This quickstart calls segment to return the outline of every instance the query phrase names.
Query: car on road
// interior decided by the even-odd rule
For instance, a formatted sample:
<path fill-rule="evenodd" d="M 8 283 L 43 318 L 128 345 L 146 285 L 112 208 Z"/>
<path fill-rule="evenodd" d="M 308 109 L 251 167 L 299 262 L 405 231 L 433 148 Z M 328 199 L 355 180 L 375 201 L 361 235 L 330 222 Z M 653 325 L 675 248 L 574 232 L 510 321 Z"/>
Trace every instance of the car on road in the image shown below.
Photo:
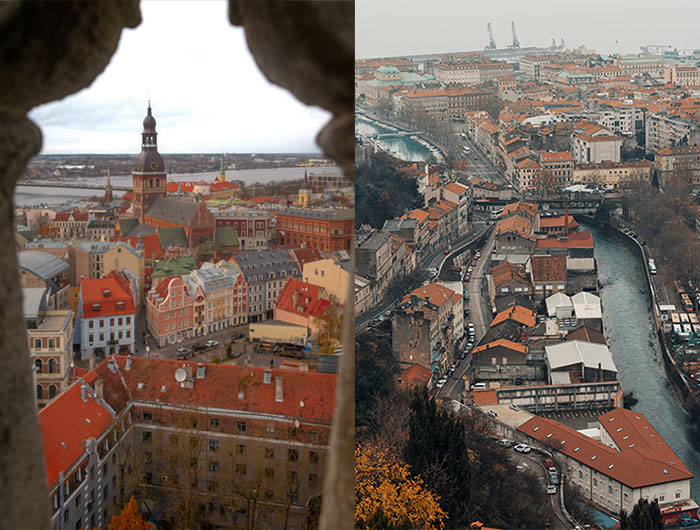
<path fill-rule="evenodd" d="M 496 444 L 506 448 L 508 448 L 512 447 L 513 444 L 511 440 L 503 438 L 496 442 Z"/>
<path fill-rule="evenodd" d="M 557 493 L 557 489 L 556 485 L 550 485 L 552 484 L 548 485 L 546 489 L 546 493 L 549 495 L 555 494 Z"/>
<path fill-rule="evenodd" d="M 447 249 L 443 251 L 444 256 L 445 255 L 449 254 L 449 249 L 448 251 Z"/>
<path fill-rule="evenodd" d="M 219 342 L 214 340 L 209 340 L 206 344 L 207 347 L 209 348 L 213 347 L 218 346 Z"/>
<path fill-rule="evenodd" d="M 444 386 L 447 381 L 447 379 L 444 375 L 442 378 L 438 380 L 435 386 L 440 389 L 441 388 Z"/>
<path fill-rule="evenodd" d="M 176 358 L 180 360 L 183 360 L 187 358 L 188 354 L 192 353 L 190 352 L 192 351 L 187 348 L 181 347 L 176 349 L 176 353 L 177 352 Z"/>
<path fill-rule="evenodd" d="M 460 359 L 465 359 L 466 357 L 466 352 L 461 352 L 460 357 Z"/>
<path fill-rule="evenodd" d="M 697 518 L 694 518 L 687 514 L 683 514 L 688 516 L 685 517 L 681 516 L 679 523 L 680 526 L 683 527 L 693 526 L 699 524 L 700 522 Z"/>
<path fill-rule="evenodd" d="M 555 471 L 554 473 L 550 473 L 549 478 L 549 480 L 550 484 L 554 484 L 555 485 L 559 483 L 559 478 L 557 473 Z"/>
<path fill-rule="evenodd" d="M 486 383 L 482 382 L 478 382 L 471 385 L 471 390 L 485 390 L 487 387 Z"/>
<path fill-rule="evenodd" d="M 531 447 L 527 444 L 526 444 L 521 443 L 514 446 L 513 449 L 517 452 L 525 454 L 531 452 Z"/>
<path fill-rule="evenodd" d="M 491 410 L 490 410 L 486 413 L 490 416 L 495 418 L 496 416 L 497 418 L 497 413 L 495 411 Z"/>
<path fill-rule="evenodd" d="M 468 274 L 471 274 L 473 271 L 473 267 L 470 265 L 467 270 Z"/>
<path fill-rule="evenodd" d="M 180 348 L 177 348 L 176 352 L 182 354 L 186 354 L 191 352 L 191 350 L 187 348 L 183 347 L 178 347 Z"/>

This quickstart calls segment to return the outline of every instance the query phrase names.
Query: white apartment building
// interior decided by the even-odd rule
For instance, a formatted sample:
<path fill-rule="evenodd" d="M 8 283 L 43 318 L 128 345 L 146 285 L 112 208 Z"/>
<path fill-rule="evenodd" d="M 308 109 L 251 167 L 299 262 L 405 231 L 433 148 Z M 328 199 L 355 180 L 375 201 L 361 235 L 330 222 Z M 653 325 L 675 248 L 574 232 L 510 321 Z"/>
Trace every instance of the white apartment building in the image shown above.
<path fill-rule="evenodd" d="M 621 138 L 615 135 L 608 129 L 600 125 L 587 121 L 583 121 L 576 124 L 574 131 L 571 136 L 571 151 L 576 164 L 593 163 L 599 163 L 605 161 L 620 162 L 621 158 L 621 148 L 622 142 Z"/>

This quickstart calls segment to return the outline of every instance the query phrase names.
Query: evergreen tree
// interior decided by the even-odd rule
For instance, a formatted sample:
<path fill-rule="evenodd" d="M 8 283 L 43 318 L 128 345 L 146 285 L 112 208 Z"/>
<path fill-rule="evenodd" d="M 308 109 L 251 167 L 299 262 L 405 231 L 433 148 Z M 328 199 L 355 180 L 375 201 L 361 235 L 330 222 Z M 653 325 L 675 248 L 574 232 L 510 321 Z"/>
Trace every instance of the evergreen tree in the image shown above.
<path fill-rule="evenodd" d="M 435 402 L 428 394 L 426 387 L 422 387 L 413 394 L 410 405 L 409 430 L 409 438 L 405 450 L 405 459 L 414 473 L 421 476 L 431 491 L 434 491 L 443 500 L 441 504 L 450 516 L 450 526 L 468 524 L 471 516 L 471 472 L 464 424 L 460 419 L 452 416 L 449 412 L 438 408 Z"/>
<path fill-rule="evenodd" d="M 621 530 L 659 530 L 664 528 L 660 511 L 657 499 L 650 503 L 647 499 L 641 499 L 634 506 L 632 512 L 628 515 L 623 509 L 620 513 L 620 526 Z"/>

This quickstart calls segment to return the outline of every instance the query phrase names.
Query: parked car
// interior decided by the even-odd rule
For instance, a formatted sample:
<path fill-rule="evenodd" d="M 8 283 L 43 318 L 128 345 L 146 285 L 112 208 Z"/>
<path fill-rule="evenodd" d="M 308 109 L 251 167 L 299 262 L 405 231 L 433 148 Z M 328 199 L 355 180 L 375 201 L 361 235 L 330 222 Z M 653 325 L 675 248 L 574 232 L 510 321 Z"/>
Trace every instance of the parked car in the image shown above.
<path fill-rule="evenodd" d="M 531 452 L 531 447 L 527 444 L 526 444 L 521 443 L 514 446 L 513 449 L 517 452 L 522 453 L 526 453 L 524 454 Z"/>
<path fill-rule="evenodd" d="M 694 518 L 687 514 L 683 514 L 687 516 L 685 517 L 681 516 L 679 523 L 680 526 L 683 527 L 693 526 L 699 524 L 700 522 L 698 519 Z"/>
<path fill-rule="evenodd" d="M 555 494 L 557 493 L 557 489 L 556 485 L 550 485 L 552 484 L 548 485 L 546 489 L 546 493 L 550 495 Z"/>
<path fill-rule="evenodd" d="M 442 388 L 445 384 L 447 381 L 447 380 L 444 376 L 440 379 L 439 379 L 435 386 L 437 387 L 435 388 Z"/>
<path fill-rule="evenodd" d="M 559 483 L 559 478 L 557 473 L 555 471 L 554 473 L 550 473 L 549 480 L 550 484 L 551 484 L 555 485 Z"/>
<path fill-rule="evenodd" d="M 205 344 L 209 348 L 213 347 L 218 346 L 219 342 L 218 341 L 210 340 Z"/>
<path fill-rule="evenodd" d="M 191 350 L 187 348 L 183 347 L 178 347 L 180 348 L 177 348 L 176 352 L 182 354 L 186 354 L 191 352 Z"/>
<path fill-rule="evenodd" d="M 486 383 L 480 382 L 478 382 L 471 385 L 471 390 L 483 390 L 487 388 L 487 387 Z"/>
<path fill-rule="evenodd" d="M 508 448 L 512 447 L 513 443 L 509 440 L 504 438 L 502 439 L 501 439 L 497 442 L 496 443 L 501 446 L 504 447 Z"/>
<path fill-rule="evenodd" d="M 493 417 L 497 417 L 497 413 L 495 411 L 491 410 L 490 410 L 486 413 L 490 416 Z"/>
<path fill-rule="evenodd" d="M 447 255 L 448 253 L 449 255 L 449 251 L 447 249 L 443 251 L 443 254 Z"/>

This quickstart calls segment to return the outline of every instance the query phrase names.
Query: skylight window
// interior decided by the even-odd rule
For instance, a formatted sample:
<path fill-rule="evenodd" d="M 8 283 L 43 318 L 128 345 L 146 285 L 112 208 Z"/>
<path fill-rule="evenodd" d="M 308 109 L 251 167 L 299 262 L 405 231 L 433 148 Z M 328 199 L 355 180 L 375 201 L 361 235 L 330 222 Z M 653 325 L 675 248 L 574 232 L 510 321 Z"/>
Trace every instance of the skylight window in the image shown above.
<path fill-rule="evenodd" d="M 144 385 L 141 381 L 140 383 L 138 383 L 137 387 L 139 390 L 143 389 Z"/>
<path fill-rule="evenodd" d="M 546 438 L 550 438 L 552 435 L 552 433 L 549 433 L 546 437 Z"/>
<path fill-rule="evenodd" d="M 610 422 L 614 420 L 616 418 L 612 417 L 610 418 L 606 421 Z"/>
<path fill-rule="evenodd" d="M 574 452 L 578 452 L 580 449 L 581 448 L 577 447 L 574 449 Z"/>
<path fill-rule="evenodd" d="M 593 455 L 593 456 L 589 459 L 594 460 L 597 458 L 597 455 Z"/>
<path fill-rule="evenodd" d="M 662 468 L 663 473 L 665 474 L 669 474 L 668 470 L 664 468 Z"/>
<path fill-rule="evenodd" d="M 637 444 L 633 443 L 629 445 L 628 444 L 628 448 L 631 448 L 635 446 Z"/>
<path fill-rule="evenodd" d="M 619 432 L 624 428 L 620 427 L 616 429 L 616 432 Z"/>
<path fill-rule="evenodd" d="M 614 464 L 610 464 L 608 467 L 609 470 L 614 468 Z"/>

